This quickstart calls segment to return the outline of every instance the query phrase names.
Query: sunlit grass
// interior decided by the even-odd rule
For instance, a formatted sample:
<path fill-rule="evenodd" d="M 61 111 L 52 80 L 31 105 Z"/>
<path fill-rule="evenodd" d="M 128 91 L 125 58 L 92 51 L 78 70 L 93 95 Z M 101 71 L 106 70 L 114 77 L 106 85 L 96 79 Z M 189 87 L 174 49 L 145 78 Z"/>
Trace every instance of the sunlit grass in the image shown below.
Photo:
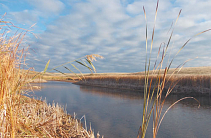
<path fill-rule="evenodd" d="M 199 68 L 202 74 L 198 74 L 197 75 L 198 71 L 194 71 L 194 69 L 188 69 L 186 72 L 186 68 L 184 68 L 178 73 L 173 75 L 170 73 L 172 73 L 174 69 L 170 69 L 168 74 L 166 74 L 166 80 L 164 88 L 164 93 L 166 93 L 168 89 L 171 86 L 175 87 L 173 88 L 171 93 L 175 94 L 192 95 L 209 95 L 211 86 L 211 70 L 210 70 L 207 75 L 207 71 L 202 68 Z M 104 74 L 86 75 L 85 76 L 86 81 L 82 81 L 76 82 L 76 84 L 80 84 L 105 87 L 119 88 L 123 89 L 136 90 L 143 91 L 143 90 L 145 83 L 145 77 L 144 72 L 139 72 L 141 73 L 128 73 L 124 74 L 124 73 L 115 75 L 115 73 L 111 74 L 107 73 L 108 74 Z M 159 77 L 155 74 L 150 74 L 153 72 L 151 72 L 148 77 L 151 82 L 151 87 L 153 87 L 157 86 L 157 77 Z M 160 80 L 162 81 L 162 73 L 163 71 L 161 70 Z M 203 69 L 204 70 L 206 74 L 203 73 Z"/>
<path fill-rule="evenodd" d="M 11 23 L 0 20 L 0 60 L 0 100 L 0 137 L 14 137 L 12 138 L 19 137 L 94 137 L 92 130 L 88 131 L 82 127 L 81 122 L 74 119 L 64 111 L 62 107 L 57 104 L 48 105 L 45 101 L 36 100 L 23 96 L 27 91 L 31 91 L 33 87 L 29 84 L 29 79 L 42 78 L 42 74 L 46 72 L 49 62 L 46 65 L 44 72 L 40 73 L 28 70 L 22 70 L 26 66 L 25 61 L 26 49 L 22 48 L 21 47 L 22 42 L 28 30 L 24 30 L 15 26 Z M 16 32 L 12 35 L 13 29 L 18 29 L 16 28 L 21 29 L 21 33 Z"/>

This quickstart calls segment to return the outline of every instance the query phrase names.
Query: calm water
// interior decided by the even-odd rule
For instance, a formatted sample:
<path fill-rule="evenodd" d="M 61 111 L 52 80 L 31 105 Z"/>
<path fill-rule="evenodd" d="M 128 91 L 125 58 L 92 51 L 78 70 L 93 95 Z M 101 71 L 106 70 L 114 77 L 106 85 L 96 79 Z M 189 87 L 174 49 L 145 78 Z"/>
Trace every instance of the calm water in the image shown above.
<path fill-rule="evenodd" d="M 67 105 L 67 112 L 72 115 L 76 113 L 79 119 L 84 115 L 86 115 L 87 124 L 91 123 L 92 128 L 95 132 L 95 135 L 99 131 L 102 136 L 103 134 L 105 138 L 135 138 L 137 135 L 139 127 L 141 123 L 143 96 L 144 95 L 137 92 L 113 89 L 82 86 L 75 85 L 67 82 L 55 82 L 57 81 L 40 84 L 43 90 L 39 91 L 35 91 L 35 97 L 41 97 L 46 98 L 49 103 L 55 102 L 65 106 Z M 198 108 L 198 103 L 191 99 L 183 101 L 174 106 L 167 114 L 164 119 L 159 130 L 157 138 L 211 138 L 211 98 L 207 97 L 195 97 L 201 102 L 201 106 L 202 107 Z M 169 106 L 175 101 L 181 97 L 176 95 L 169 97 L 165 104 L 165 110 Z M 151 122 L 147 131 L 147 137 L 152 138 L 152 124 Z"/>

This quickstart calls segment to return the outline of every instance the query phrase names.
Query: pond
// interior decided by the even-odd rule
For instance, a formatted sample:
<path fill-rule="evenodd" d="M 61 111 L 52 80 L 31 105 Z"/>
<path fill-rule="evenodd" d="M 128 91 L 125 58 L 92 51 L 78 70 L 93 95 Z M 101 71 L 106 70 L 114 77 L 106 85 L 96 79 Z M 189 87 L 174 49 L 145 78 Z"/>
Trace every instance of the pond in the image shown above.
<path fill-rule="evenodd" d="M 97 131 L 106 138 L 136 138 L 142 121 L 141 118 L 142 117 L 143 95 L 141 92 L 136 91 L 113 89 L 96 87 L 75 85 L 69 82 L 50 81 L 50 82 L 39 84 L 42 88 L 41 91 L 35 91 L 33 95 L 35 97 L 42 97 L 42 99 L 46 98 L 48 103 L 54 102 L 64 106 L 67 112 L 72 115 L 76 112 L 78 120 L 85 115 L 86 117 L 87 127 L 89 128 L 90 124 L 96 135 Z M 200 102 L 201 106 L 198 109 L 198 103 L 192 99 L 185 100 L 175 105 L 166 115 L 159 129 L 157 137 L 160 138 L 211 138 L 211 97 L 196 97 Z M 169 96 L 163 108 L 166 109 L 173 103 L 184 96 L 173 95 Z M 152 122 L 150 122 L 147 132 L 146 138 L 152 138 Z M 84 123 L 83 119 L 82 121 L 83 125 Z"/>

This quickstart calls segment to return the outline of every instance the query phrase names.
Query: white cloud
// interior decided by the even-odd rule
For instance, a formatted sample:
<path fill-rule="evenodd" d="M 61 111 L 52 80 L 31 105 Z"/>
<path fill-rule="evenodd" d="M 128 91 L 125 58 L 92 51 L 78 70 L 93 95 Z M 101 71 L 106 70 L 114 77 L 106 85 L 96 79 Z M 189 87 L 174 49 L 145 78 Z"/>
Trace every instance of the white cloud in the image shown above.
<path fill-rule="evenodd" d="M 98 1 L 94 0 L 92 0 L 90 1 L 93 6 L 94 7 L 98 7 L 98 12 L 100 12 L 100 16 L 104 18 L 104 20 L 109 22 L 114 23 L 127 19 L 129 17 L 125 14 L 125 10 L 122 6 L 120 1 L 118 0 L 109 1 L 105 0 Z"/>
<path fill-rule="evenodd" d="M 57 14 L 62 11 L 65 7 L 65 5 L 59 0 L 28 0 L 26 1 L 32 5 L 32 6 L 36 7 L 36 11 L 37 10 L 43 13 L 43 14 L 47 13 L 52 14 Z"/>
<path fill-rule="evenodd" d="M 31 25 L 35 23 L 36 23 L 36 22 L 38 18 L 37 14 L 34 12 L 28 10 L 24 10 L 20 12 L 11 12 L 9 13 L 15 21 L 19 22 L 18 23 Z"/>

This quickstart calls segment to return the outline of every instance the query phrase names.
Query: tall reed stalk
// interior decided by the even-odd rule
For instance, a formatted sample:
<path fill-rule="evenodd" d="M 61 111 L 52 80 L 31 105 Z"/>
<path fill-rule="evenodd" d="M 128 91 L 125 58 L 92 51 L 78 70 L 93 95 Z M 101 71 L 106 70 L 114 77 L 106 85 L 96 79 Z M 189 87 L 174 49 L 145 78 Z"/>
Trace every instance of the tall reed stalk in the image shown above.
<path fill-rule="evenodd" d="M 76 67 L 75 63 L 80 65 L 80 66 L 84 67 L 89 70 L 92 74 L 95 73 L 96 73 L 96 71 L 95 67 L 92 62 L 97 60 L 95 59 L 98 58 L 103 59 L 103 56 L 96 54 L 90 54 L 92 55 L 87 55 L 71 61 L 66 62 L 62 64 L 52 68 L 52 69 L 47 70 L 48 66 L 48 65 L 50 61 L 48 61 L 48 62 L 44 71 L 44 72 L 46 71 L 50 72 L 51 71 L 55 71 L 60 73 L 66 76 L 68 76 L 67 74 L 61 71 L 61 67 L 62 68 L 63 68 L 69 72 L 73 73 L 79 80 L 85 80 L 85 78 L 83 74 L 78 67 Z M 80 73 L 78 74 L 73 71 L 73 69 L 77 70 Z M 69 76 L 73 81 L 75 79 Z M 70 65 L 70 67 L 68 66 L 66 65 Z M 58 69 L 59 67 L 60 69 Z"/>
<path fill-rule="evenodd" d="M 148 54 L 148 38 L 147 21 L 145 9 L 143 6 L 143 10 L 144 12 L 146 23 L 146 51 L 145 72 L 145 78 L 144 95 L 143 112 L 142 119 L 142 123 L 139 130 L 137 138 L 142 137 L 140 138 L 145 138 L 148 125 L 152 115 L 153 123 L 153 138 L 156 138 L 160 126 L 163 119 L 166 114 L 171 108 L 173 106 L 180 101 L 188 98 L 192 98 L 198 102 L 198 100 L 193 97 L 185 97 L 180 99 L 174 103 L 163 113 L 163 107 L 166 99 L 171 92 L 173 88 L 174 88 L 178 81 L 172 82 L 166 92 L 164 89 L 165 85 L 178 70 L 184 66 L 187 61 L 177 67 L 173 72 L 168 79 L 166 77 L 169 70 L 175 58 L 178 54 L 187 44 L 192 38 L 196 36 L 211 30 L 211 29 L 206 30 L 199 33 L 195 35 L 186 41 L 172 59 L 171 59 L 169 64 L 165 67 L 163 67 L 164 59 L 166 56 L 167 51 L 170 45 L 172 36 L 174 31 L 174 28 L 173 28 L 169 37 L 168 41 L 161 51 L 161 44 L 159 49 L 158 52 L 157 59 L 155 62 L 153 70 L 156 74 L 156 83 L 152 85 L 152 80 L 149 75 L 151 64 L 151 56 L 153 45 L 155 31 L 155 27 L 158 10 L 159 2 L 159 0 L 157 2 L 157 3 L 155 15 L 154 24 L 151 41 L 149 55 Z M 175 22 L 173 27 L 175 26 L 178 20 L 181 13 L 181 9 Z M 161 69 L 165 68 L 165 70 L 163 74 L 161 74 Z M 160 55 L 161 52 L 161 59 L 158 63 L 158 58 Z"/>
<path fill-rule="evenodd" d="M 1 120 L 0 125 L 0 135 L 4 137 L 10 136 L 11 137 L 15 137 L 17 124 L 18 124 L 18 118 L 17 120 L 18 112 L 15 111 L 17 111 L 19 107 L 20 96 L 22 93 L 22 88 L 24 84 L 26 84 L 25 76 L 21 73 L 21 67 L 24 63 L 24 61 L 22 62 L 24 54 L 24 49 L 19 48 L 22 41 L 26 33 L 27 32 L 18 33 L 20 34 L 10 35 L 8 30 L 3 27 L 8 26 L 14 27 L 11 23 L 3 21 L 0 21 L 1 28 L 0 30 L 1 34 L 0 41 L 0 75 L 1 73 L 0 80 L 0 116 Z"/>
<path fill-rule="evenodd" d="M 10 137 L 14 138 L 17 137 L 83 137 L 94 138 L 94 135 L 91 130 L 84 129 L 81 124 L 81 123 L 74 119 L 64 111 L 62 107 L 57 104 L 48 105 L 47 103 L 39 100 L 35 100 L 22 95 L 26 92 L 23 88 L 28 84 L 28 78 L 29 70 L 24 71 L 23 68 L 25 65 L 25 54 L 26 50 L 23 48 L 21 48 L 21 44 L 28 30 L 24 30 L 13 25 L 12 23 L 0 20 L 0 136 L 5 138 Z M 89 55 L 85 57 L 86 60 L 92 68 L 87 65 L 87 63 L 83 62 L 82 59 L 76 60 L 74 61 L 84 66 L 93 71 L 95 69 L 92 63 L 92 60 L 95 60 L 95 57 L 102 57 L 94 54 L 95 55 Z M 9 33 L 15 31 L 12 29 L 20 29 L 22 33 L 15 32 L 14 36 Z M 50 61 L 48 61 L 43 72 L 41 74 L 45 73 L 47 71 Z M 62 66 L 68 69 L 64 64 Z"/>

